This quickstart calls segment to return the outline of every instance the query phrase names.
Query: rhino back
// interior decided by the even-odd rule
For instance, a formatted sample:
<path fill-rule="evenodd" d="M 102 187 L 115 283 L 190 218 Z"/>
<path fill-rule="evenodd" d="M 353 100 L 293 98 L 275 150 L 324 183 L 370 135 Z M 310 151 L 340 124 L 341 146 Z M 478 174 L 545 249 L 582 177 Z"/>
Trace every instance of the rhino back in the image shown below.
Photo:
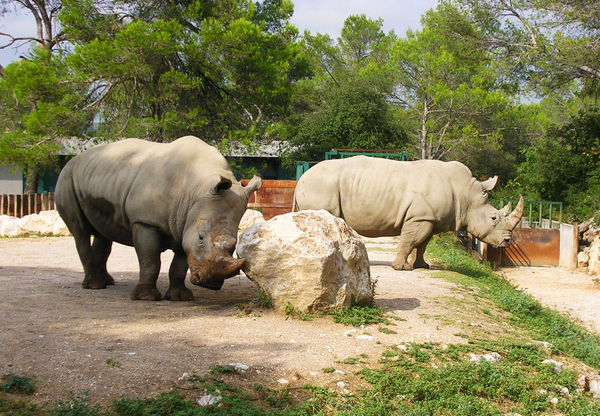
<path fill-rule="evenodd" d="M 363 156 L 356 157 L 322 162 L 309 170 L 305 175 L 311 173 L 310 184 L 312 192 L 310 207 L 306 208 L 299 204 L 302 209 L 317 209 L 321 201 L 331 201 L 330 195 L 334 192 L 330 187 L 326 189 L 320 185 L 323 175 L 331 175 L 335 180 L 328 178 L 324 181 L 328 183 L 337 182 L 337 213 L 331 211 L 330 207 L 321 207 L 343 218 L 353 228 L 362 235 L 373 236 L 398 235 L 404 222 L 410 219 L 433 222 L 437 232 L 455 228 L 456 212 L 462 198 L 459 190 L 467 184 L 471 175 L 469 169 L 457 162 L 423 161 L 403 162 Z"/>
<path fill-rule="evenodd" d="M 168 144 L 156 143 L 135 139 L 130 139 L 95 147 L 71 160 L 73 191 L 78 202 L 87 219 L 95 230 L 111 240 L 131 245 L 131 225 L 137 221 L 157 227 L 167 234 L 179 240 L 182 224 L 185 220 L 186 206 L 192 202 L 195 192 L 201 192 L 202 179 L 212 172 L 228 172 L 227 163 L 219 152 L 199 139 L 191 137 L 185 137 Z"/>

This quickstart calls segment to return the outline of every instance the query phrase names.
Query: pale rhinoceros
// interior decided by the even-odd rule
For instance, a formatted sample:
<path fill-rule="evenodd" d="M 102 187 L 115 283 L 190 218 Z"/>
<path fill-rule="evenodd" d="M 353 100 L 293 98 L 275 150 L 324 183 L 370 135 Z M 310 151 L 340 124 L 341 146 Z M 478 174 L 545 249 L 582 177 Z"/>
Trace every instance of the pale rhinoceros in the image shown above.
<path fill-rule="evenodd" d="M 324 209 L 336 216 L 343 218 L 355 231 L 366 237 L 399 236 L 398 253 L 391 266 L 397 270 L 429 267 L 423 258 L 426 246 L 432 235 L 446 231 L 466 229 L 478 238 L 497 247 L 507 247 L 510 243 L 513 229 L 519 221 L 523 212 L 523 201 L 522 196 L 514 212 L 510 212 L 510 204 L 499 210 L 489 204 L 487 194 L 496 184 L 497 176 L 481 182 L 473 178 L 471 171 L 462 163 L 427 160 L 405 162 L 362 156 L 357 156 L 344 159 L 323 161 L 311 168 L 300 178 L 295 189 L 294 199 L 295 209 Z M 416 246 L 417 251 L 412 265 L 407 263 L 407 258 Z"/>
<path fill-rule="evenodd" d="M 164 299 L 175 300 L 193 300 L 193 294 L 183 283 L 189 266 L 192 284 L 215 290 L 221 289 L 224 280 L 236 274 L 245 262 L 232 256 L 237 239 L 237 227 L 246 208 L 249 195 L 261 187 L 261 179 L 256 175 L 245 188 L 234 177 L 227 162 L 217 149 L 192 136 L 186 136 L 167 144 L 132 139 L 96 146 L 71 159 L 61 172 L 56 186 L 55 199 L 58 211 L 74 237 L 78 253 L 84 269 L 85 276 L 82 284 L 84 288 L 99 289 L 115 283 L 107 272 L 106 265 L 113 241 L 135 247 L 139 263 L 139 282 L 131 294 L 131 299 L 160 300 L 161 294 L 156 287 L 160 266 L 160 253 L 168 249 L 173 250 L 174 255 L 169 272 L 169 287 Z M 90 246 L 91 235 L 95 238 Z"/>

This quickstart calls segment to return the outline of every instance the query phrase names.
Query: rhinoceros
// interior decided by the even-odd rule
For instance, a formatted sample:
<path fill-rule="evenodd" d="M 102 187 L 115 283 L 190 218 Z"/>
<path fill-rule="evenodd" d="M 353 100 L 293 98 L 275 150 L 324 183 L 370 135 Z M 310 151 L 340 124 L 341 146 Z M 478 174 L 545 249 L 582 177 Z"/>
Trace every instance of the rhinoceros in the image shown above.
<path fill-rule="evenodd" d="M 324 161 L 309 169 L 298 181 L 294 196 L 294 210 L 325 209 L 335 216 L 343 218 L 347 224 L 360 234 L 367 237 L 399 236 L 398 253 L 391 266 L 398 270 L 429 267 L 423 257 L 427 245 L 434 234 L 454 230 L 466 229 L 478 238 L 497 247 L 507 247 L 510 243 L 513 230 L 523 214 L 523 201 L 522 197 L 512 214 L 510 204 L 499 210 L 489 204 L 487 194 L 496 184 L 497 176 L 482 182 L 475 179 L 469 169 L 459 161 L 446 162 L 435 160 L 425 160 L 405 162 L 362 156 L 355 156 L 350 158 Z M 417 249 L 413 264 L 406 261 L 413 248 Z"/>
<path fill-rule="evenodd" d="M 221 288 L 225 279 L 235 275 L 244 264 L 244 259 L 237 259 L 232 256 L 237 239 L 237 227 L 246 208 L 249 196 L 262 185 L 261 178 L 255 175 L 245 188 L 234 177 L 227 162 L 217 149 L 192 136 L 186 136 L 169 143 L 158 143 L 132 139 L 96 146 L 71 159 L 60 173 L 55 192 L 55 201 L 59 213 L 73 235 L 85 276 L 81 286 L 90 289 L 100 289 L 115 283 L 105 267 L 113 242 L 135 247 L 139 263 L 139 281 L 131 294 L 133 300 L 161 300 L 161 295 L 156 286 L 160 265 L 160 253 L 170 248 L 174 253 L 169 272 L 169 287 L 164 298 L 171 300 L 193 300 L 193 293 L 184 285 L 188 267 L 192 284 L 216 290 Z"/>

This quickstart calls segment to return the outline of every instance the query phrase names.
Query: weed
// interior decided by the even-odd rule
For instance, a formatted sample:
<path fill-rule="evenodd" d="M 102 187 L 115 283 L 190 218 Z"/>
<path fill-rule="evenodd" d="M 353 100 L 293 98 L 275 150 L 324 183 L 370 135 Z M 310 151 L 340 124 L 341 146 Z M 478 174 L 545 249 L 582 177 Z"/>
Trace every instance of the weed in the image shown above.
<path fill-rule="evenodd" d="M 87 392 L 82 395 L 71 395 L 68 401 L 59 401 L 54 408 L 49 412 L 50 416 L 101 416 L 99 405 L 91 405 L 88 398 L 88 394 Z"/>
<path fill-rule="evenodd" d="M 378 327 L 378 331 L 383 333 L 386 334 L 397 334 L 397 332 L 389 329 L 385 327 Z"/>
<path fill-rule="evenodd" d="M 327 367 L 322 369 L 323 373 L 332 373 L 336 370 L 332 367 Z"/>
<path fill-rule="evenodd" d="M 317 315 L 308 313 L 303 313 L 297 310 L 292 304 L 288 302 L 288 303 L 285 304 L 283 309 L 285 314 L 289 317 L 295 318 L 298 319 L 305 321 L 310 321 L 314 319 Z"/>
<path fill-rule="evenodd" d="M 236 372 L 236 369 L 234 365 L 215 365 L 210 368 L 210 374 L 216 375 L 217 374 L 232 374 Z"/>
<path fill-rule="evenodd" d="M 122 364 L 120 362 L 109 358 L 109 359 L 106 360 L 106 364 L 110 367 L 117 368 L 121 368 L 122 366 Z"/>
<path fill-rule="evenodd" d="M 389 320 L 384 317 L 384 314 L 382 309 L 374 303 L 368 305 L 362 306 L 342 307 L 330 309 L 328 313 L 333 317 L 334 322 L 349 325 L 358 326 L 370 324 L 376 324 L 380 323 L 389 324 Z"/>
<path fill-rule="evenodd" d="M 261 290 L 256 294 L 254 302 L 259 306 L 265 308 L 272 308 L 273 304 L 271 299 L 269 295 L 263 290 Z"/>
<path fill-rule="evenodd" d="M 17 393 L 32 394 L 34 391 L 34 385 L 33 381 L 29 378 L 24 376 L 18 376 L 12 373 L 2 376 L 0 387 L 0 391 L 11 393 Z"/>

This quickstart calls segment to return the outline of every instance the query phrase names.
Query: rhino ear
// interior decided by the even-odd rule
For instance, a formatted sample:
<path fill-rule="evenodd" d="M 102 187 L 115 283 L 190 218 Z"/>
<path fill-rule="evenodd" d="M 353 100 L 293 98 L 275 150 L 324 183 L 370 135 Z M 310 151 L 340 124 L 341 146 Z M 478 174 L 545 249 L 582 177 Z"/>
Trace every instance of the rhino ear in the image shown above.
<path fill-rule="evenodd" d="M 215 194 L 220 194 L 226 190 L 230 189 L 232 185 L 232 181 L 229 179 L 222 176 L 221 176 L 216 180 L 215 181 L 215 185 L 213 185 L 211 193 Z"/>
<path fill-rule="evenodd" d="M 495 186 L 499 177 L 495 176 L 493 177 L 488 179 L 488 180 L 481 182 L 480 182 L 482 186 L 484 191 L 488 191 L 493 189 Z"/>
<path fill-rule="evenodd" d="M 255 191 L 261 188 L 262 184 L 262 178 L 258 175 L 254 175 L 253 177 L 246 186 L 245 188 L 244 188 L 248 197 Z"/>

